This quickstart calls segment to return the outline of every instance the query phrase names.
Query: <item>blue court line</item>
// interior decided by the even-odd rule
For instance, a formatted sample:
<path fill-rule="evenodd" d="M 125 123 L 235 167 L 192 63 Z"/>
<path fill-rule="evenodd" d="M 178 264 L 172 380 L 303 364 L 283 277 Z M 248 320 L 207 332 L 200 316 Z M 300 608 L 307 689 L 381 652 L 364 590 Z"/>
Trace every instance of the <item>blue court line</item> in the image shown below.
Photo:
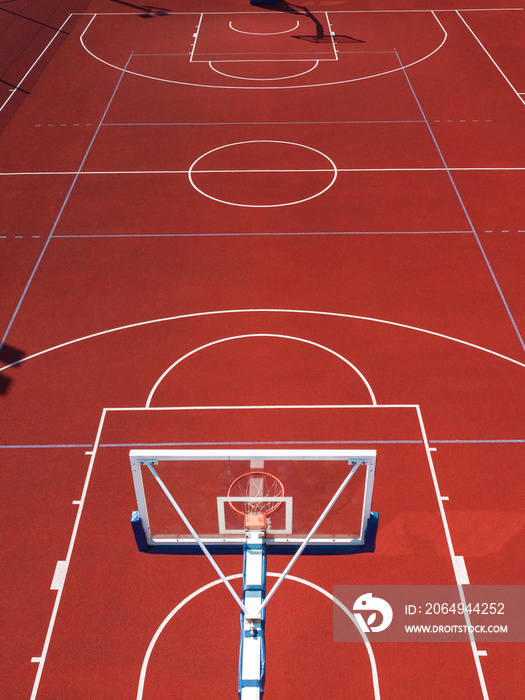
<path fill-rule="evenodd" d="M 103 123 L 105 117 L 111 105 L 126 71 L 127 66 L 131 58 L 130 55 L 116 85 L 93 136 L 83 157 L 79 167 L 75 175 L 60 209 L 57 217 L 32 271 L 1 341 L 0 342 L 0 349 L 3 347 L 14 322 L 47 249 L 79 177 L 82 169 Z"/>
<path fill-rule="evenodd" d="M 423 439 L 405 440 L 379 440 L 375 439 L 365 440 L 355 440 L 350 438 L 346 440 L 330 440 L 304 441 L 300 440 L 280 441 L 254 441 L 210 442 L 203 441 L 199 442 L 129 443 L 100 443 L 99 447 L 109 448 L 114 447 L 138 448 L 155 447 L 199 446 L 206 445 L 210 446 L 231 445 L 262 445 L 277 444 L 282 445 L 309 444 L 360 444 L 364 445 L 373 444 L 424 444 Z M 449 445 L 470 444 L 525 444 L 525 439 L 519 438 L 511 439 L 461 439 L 435 440 L 429 439 L 429 444 L 445 444 Z M 94 444 L 11 444 L 9 445 L 0 445 L 0 449 L 92 449 Z"/>
<path fill-rule="evenodd" d="M 0 445 L 0 449 L 56 449 L 71 448 L 86 449 L 90 449 L 94 446 L 91 444 L 20 444 L 16 445 Z"/>
<path fill-rule="evenodd" d="M 487 255 L 485 251 L 457 187 L 454 179 L 437 141 L 432 129 L 408 76 L 405 68 L 402 63 L 397 51 L 396 55 L 408 85 L 419 110 L 425 121 L 429 132 L 441 160 L 446 170 L 450 181 L 466 218 L 486 264 L 487 268 L 494 283 L 514 329 L 521 344 L 523 350 L 525 351 L 525 344 L 505 297 L 490 263 Z"/>
<path fill-rule="evenodd" d="M 272 121 L 256 122 L 178 122 L 152 123 L 105 123 L 103 127 L 128 126 L 144 126 L 148 127 L 163 126 L 244 126 L 248 127 L 252 126 L 293 125 L 329 125 L 374 124 L 425 124 L 424 120 L 353 120 L 351 121 L 290 121 L 276 122 Z"/>
<path fill-rule="evenodd" d="M 184 233 L 162 234 L 75 234 L 58 235 L 54 237 L 55 239 L 64 238 L 129 238 L 182 237 L 201 237 L 256 236 L 308 236 L 341 235 L 345 236 L 354 235 L 415 235 L 458 234 L 472 234 L 471 230 L 445 231 L 380 231 L 364 232 L 360 231 L 350 232 L 342 232 L 338 231 L 332 232 L 250 232 L 228 233 Z"/>
<path fill-rule="evenodd" d="M 495 444 L 518 443 L 525 443 L 525 439 L 488 439 L 484 440 L 480 439 L 464 439 L 462 440 L 428 440 L 432 444 L 475 444 L 479 443 L 486 444 Z"/>

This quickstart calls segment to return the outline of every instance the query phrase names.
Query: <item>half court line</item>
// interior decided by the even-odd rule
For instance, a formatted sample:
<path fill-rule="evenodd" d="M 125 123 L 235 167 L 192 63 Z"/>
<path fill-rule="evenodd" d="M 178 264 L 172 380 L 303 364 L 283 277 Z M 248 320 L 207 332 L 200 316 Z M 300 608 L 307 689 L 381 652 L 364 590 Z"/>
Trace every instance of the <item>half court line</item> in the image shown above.
<path fill-rule="evenodd" d="M 432 172 L 438 173 L 463 172 L 519 172 L 525 170 L 525 166 L 515 166 L 489 167 L 484 166 L 480 167 L 436 167 L 402 168 L 336 168 L 337 173 L 375 173 Z M 67 176 L 120 175 L 188 175 L 189 169 L 179 170 L 135 170 L 73 171 L 20 171 L 0 172 L 0 177 L 53 176 Z M 294 169 L 234 169 L 190 170 L 195 174 L 254 173 L 327 173 L 333 172 L 333 168 L 316 168 L 312 169 L 302 168 Z"/>

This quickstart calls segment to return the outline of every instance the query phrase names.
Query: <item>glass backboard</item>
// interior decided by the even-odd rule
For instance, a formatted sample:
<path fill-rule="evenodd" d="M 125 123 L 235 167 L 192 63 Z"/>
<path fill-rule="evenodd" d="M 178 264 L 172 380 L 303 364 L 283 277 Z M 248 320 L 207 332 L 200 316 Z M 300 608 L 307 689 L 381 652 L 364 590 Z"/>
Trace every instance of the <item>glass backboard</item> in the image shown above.
<path fill-rule="evenodd" d="M 317 529 L 308 544 L 307 552 L 333 549 L 341 551 L 364 547 L 367 542 L 367 531 L 375 517 L 371 510 L 376 454 L 373 450 L 302 450 L 149 449 L 130 451 L 130 460 L 137 501 L 137 510 L 134 514 L 134 530 L 141 538 L 140 549 L 156 551 L 195 552 L 196 543 L 195 532 L 207 547 L 216 552 L 240 550 L 245 540 L 245 519 L 243 513 L 264 513 L 267 548 L 284 552 L 297 550 L 317 523 Z"/>

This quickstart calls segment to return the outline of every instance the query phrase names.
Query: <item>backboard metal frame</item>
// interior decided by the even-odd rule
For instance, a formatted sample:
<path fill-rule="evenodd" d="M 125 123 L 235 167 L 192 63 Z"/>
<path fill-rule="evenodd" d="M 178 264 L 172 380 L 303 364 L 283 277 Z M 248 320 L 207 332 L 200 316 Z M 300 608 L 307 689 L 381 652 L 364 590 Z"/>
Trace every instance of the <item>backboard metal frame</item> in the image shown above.
<path fill-rule="evenodd" d="M 376 450 L 304 449 L 260 449 L 254 450 L 234 449 L 149 449 L 145 450 L 131 450 L 129 455 L 138 509 L 132 515 L 132 525 L 139 550 L 155 553 L 192 554 L 201 552 L 200 545 L 188 534 L 188 538 L 175 538 L 167 536 L 152 536 L 141 471 L 142 467 L 149 464 L 154 465 L 164 461 L 185 461 L 228 460 L 247 461 L 257 464 L 274 460 L 284 461 L 289 460 L 348 461 L 350 471 L 358 461 L 366 470 L 365 487 L 359 535 L 351 538 L 337 537 L 313 537 L 302 552 L 308 554 L 338 554 L 374 551 L 377 526 L 377 513 L 371 512 L 371 506 L 375 472 Z M 245 530 L 232 530 L 225 527 L 224 508 L 229 500 L 234 501 L 232 497 L 217 496 L 218 534 L 212 537 L 202 537 L 202 542 L 212 554 L 229 554 L 242 552 L 245 541 Z M 292 525 L 292 499 L 286 495 L 282 498 L 286 513 L 284 530 L 269 530 L 267 542 L 268 552 L 284 554 L 297 552 L 305 538 L 290 536 Z M 176 501 L 177 493 L 171 495 Z"/>

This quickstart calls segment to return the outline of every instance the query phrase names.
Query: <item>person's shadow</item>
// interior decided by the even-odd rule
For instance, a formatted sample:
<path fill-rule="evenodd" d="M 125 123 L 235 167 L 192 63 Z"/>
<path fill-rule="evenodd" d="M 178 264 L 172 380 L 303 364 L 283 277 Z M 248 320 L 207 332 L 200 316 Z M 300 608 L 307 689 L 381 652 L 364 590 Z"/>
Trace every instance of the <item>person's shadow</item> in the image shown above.
<path fill-rule="evenodd" d="M 126 0 L 111 0 L 112 2 L 134 8 L 143 11 L 138 15 L 142 18 L 147 19 L 152 18 L 156 16 L 166 16 L 171 11 L 167 8 L 155 7 L 157 6 L 141 5 L 135 4 L 131 2 L 127 2 Z"/>
<path fill-rule="evenodd" d="M 0 363 L 5 365 L 7 367 L 18 366 L 25 356 L 24 352 L 6 344 L 0 346 Z M 12 378 L 3 372 L 0 372 L 0 395 L 6 395 L 12 382 Z"/>

